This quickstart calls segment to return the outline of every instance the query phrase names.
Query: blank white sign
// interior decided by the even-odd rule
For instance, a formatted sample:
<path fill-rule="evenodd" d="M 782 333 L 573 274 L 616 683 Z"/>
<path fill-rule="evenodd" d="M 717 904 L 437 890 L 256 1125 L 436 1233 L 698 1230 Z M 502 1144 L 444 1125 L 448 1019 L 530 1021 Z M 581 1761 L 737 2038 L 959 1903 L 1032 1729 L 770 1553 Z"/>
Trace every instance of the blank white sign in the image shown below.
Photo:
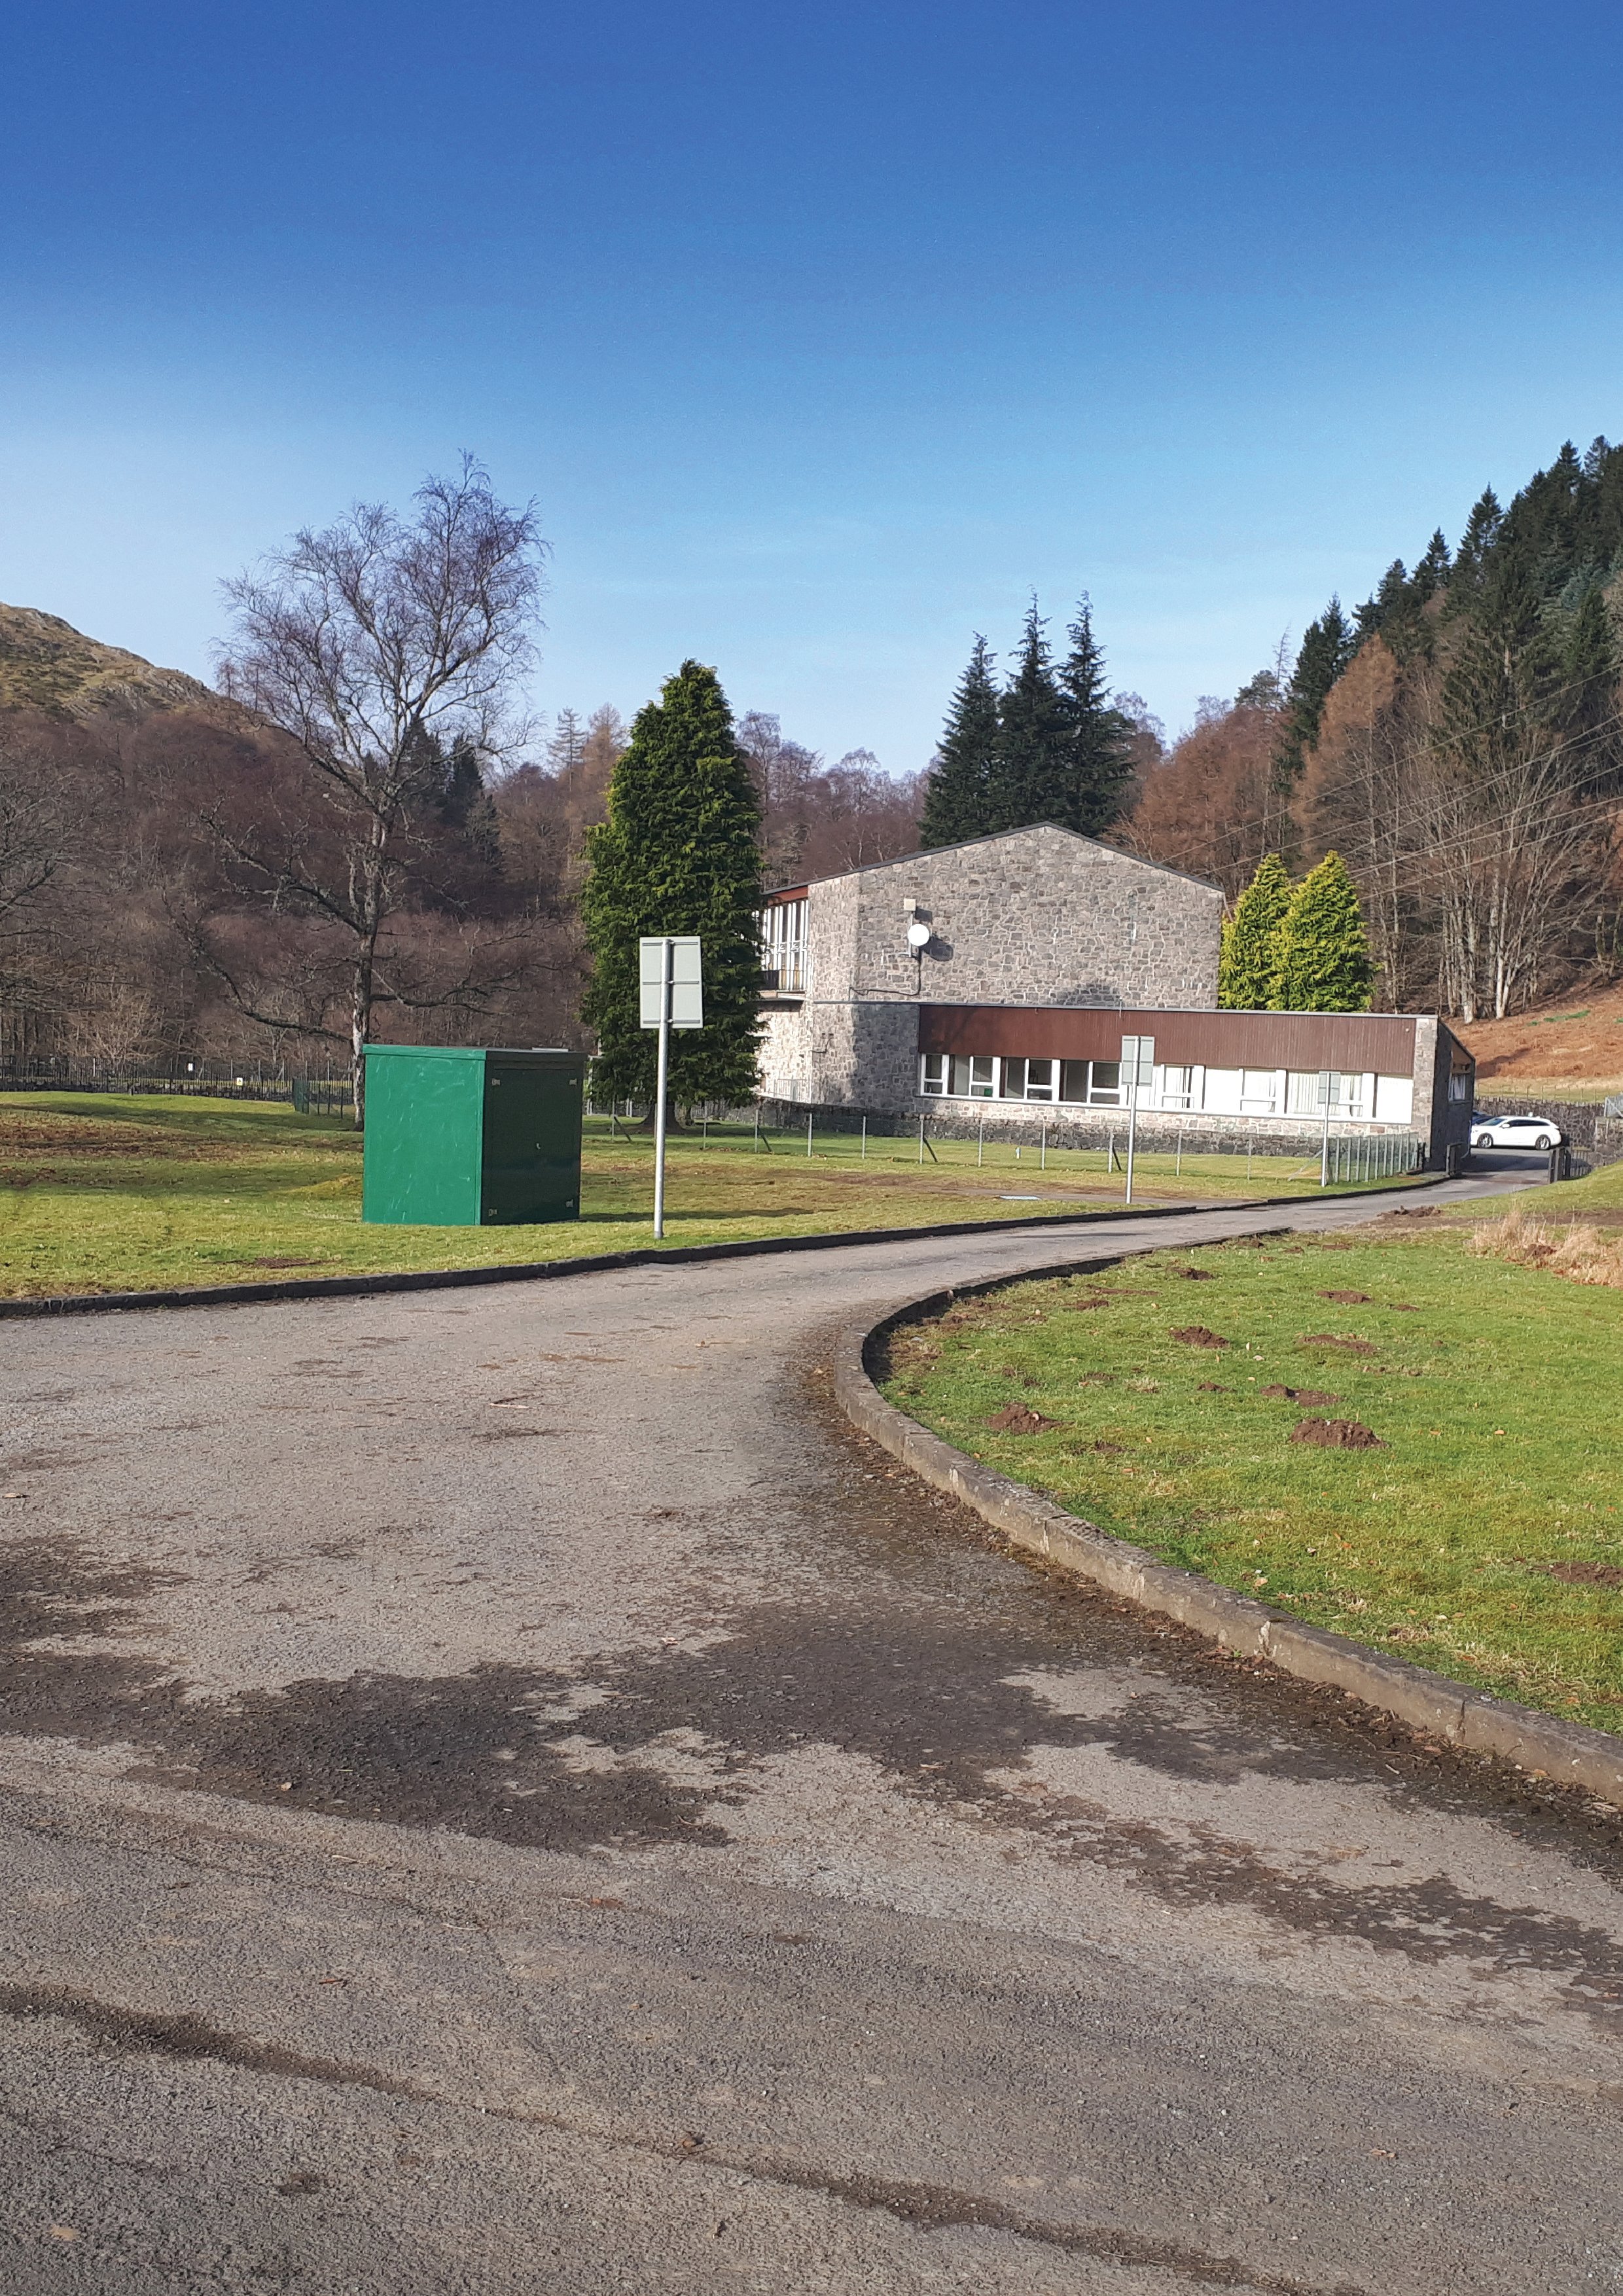
<path fill-rule="evenodd" d="M 1140 1088 L 1152 1085 L 1156 1039 L 1152 1037 L 1124 1037 L 1121 1043 L 1122 1078 L 1124 1083 L 1133 1081 L 1135 1068 L 1136 1071 L 1135 1082 Z"/>
<path fill-rule="evenodd" d="M 644 1029 L 657 1029 L 660 1022 L 662 953 L 668 945 L 670 951 L 670 1026 L 678 1029 L 703 1028 L 701 958 L 701 943 L 698 936 L 670 936 L 668 941 L 658 936 L 640 939 L 640 1021 Z"/>

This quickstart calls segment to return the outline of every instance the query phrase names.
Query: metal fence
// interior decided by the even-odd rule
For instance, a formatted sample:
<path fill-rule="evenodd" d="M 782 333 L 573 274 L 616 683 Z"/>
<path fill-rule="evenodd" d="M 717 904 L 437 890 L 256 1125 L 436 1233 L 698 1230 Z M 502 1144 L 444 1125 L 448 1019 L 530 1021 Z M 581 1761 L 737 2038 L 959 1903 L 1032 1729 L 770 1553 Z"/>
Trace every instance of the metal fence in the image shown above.
<path fill-rule="evenodd" d="M 289 1075 L 254 1065 L 205 1062 L 177 1063 L 169 1068 L 127 1066 L 109 1062 L 24 1059 L 0 1055 L 0 1092 L 61 1092 L 176 1095 L 280 1103 L 299 1112 L 346 1117 L 353 1115 L 353 1098 L 349 1077 Z"/>
<path fill-rule="evenodd" d="M 1324 1152 L 1325 1176 L 1330 1184 L 1366 1182 L 1407 1175 L 1423 1168 L 1425 1146 L 1416 1135 L 1389 1134 L 1381 1136 L 1331 1136 Z"/>

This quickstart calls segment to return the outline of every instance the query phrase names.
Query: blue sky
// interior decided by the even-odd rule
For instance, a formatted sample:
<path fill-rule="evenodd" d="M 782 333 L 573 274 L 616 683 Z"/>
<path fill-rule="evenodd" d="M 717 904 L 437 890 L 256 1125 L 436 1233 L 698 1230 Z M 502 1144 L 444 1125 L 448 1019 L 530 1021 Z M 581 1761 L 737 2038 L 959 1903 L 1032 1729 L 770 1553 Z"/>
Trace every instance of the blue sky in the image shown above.
<path fill-rule="evenodd" d="M 554 554 L 537 707 L 637 707 L 685 654 L 716 663 L 737 708 L 765 708 L 830 756 L 865 744 L 895 770 L 924 763 L 975 628 L 1007 648 L 1032 587 L 1059 626 L 1087 589 L 1113 675 L 1176 727 L 1203 693 L 1230 693 L 1338 591 L 1351 602 L 1441 522 L 1453 539 L 1485 482 L 1509 493 L 1568 438 L 1623 433 L 1619 88 L 1623 16 L 1603 6 L 1031 5 L 499 4 L 217 1 L 100 8 L 65 4 L 9 19 L 0 180 L 0 594 L 200 674 L 224 625 L 217 583 L 301 523 L 323 523 L 355 497 L 394 499 L 471 447 L 509 497 L 536 496 Z"/>

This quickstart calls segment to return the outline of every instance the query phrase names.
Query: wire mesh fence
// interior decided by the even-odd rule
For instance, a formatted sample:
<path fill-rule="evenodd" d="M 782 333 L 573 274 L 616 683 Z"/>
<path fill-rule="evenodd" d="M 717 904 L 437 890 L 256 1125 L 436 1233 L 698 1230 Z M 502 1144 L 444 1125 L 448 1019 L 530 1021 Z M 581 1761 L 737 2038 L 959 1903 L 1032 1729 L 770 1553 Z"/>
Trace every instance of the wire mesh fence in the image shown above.
<path fill-rule="evenodd" d="M 165 1095 L 280 1103 L 299 1112 L 346 1118 L 354 1114 L 349 1076 L 288 1074 L 256 1064 L 200 1061 L 167 1066 L 95 1061 L 37 1060 L 0 1055 L 0 1092 L 62 1092 L 127 1095 Z"/>

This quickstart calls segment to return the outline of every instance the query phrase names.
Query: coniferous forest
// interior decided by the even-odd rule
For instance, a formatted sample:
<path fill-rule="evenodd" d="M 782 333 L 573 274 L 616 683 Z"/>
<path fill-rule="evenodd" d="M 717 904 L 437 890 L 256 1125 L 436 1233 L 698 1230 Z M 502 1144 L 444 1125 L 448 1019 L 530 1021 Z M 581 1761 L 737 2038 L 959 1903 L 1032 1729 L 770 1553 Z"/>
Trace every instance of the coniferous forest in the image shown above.
<path fill-rule="evenodd" d="M 733 737 L 736 792 L 766 888 L 1039 821 L 1053 821 L 1222 884 L 1232 910 L 1221 995 L 1227 1004 L 1327 1002 L 1496 1017 L 1616 974 L 1623 962 L 1623 450 L 1600 439 L 1583 455 L 1568 446 L 1506 504 L 1484 492 L 1455 542 L 1435 531 L 1350 608 L 1334 598 L 1231 698 L 1209 698 L 1171 742 L 1137 695 L 1114 690 L 1087 598 L 1056 628 L 1032 600 L 1006 653 L 975 636 L 927 770 L 896 775 L 861 749 L 830 765 L 759 709 L 739 717 Z M 464 713 L 403 741 L 383 775 L 357 756 L 337 780 L 308 730 L 243 663 L 220 693 L 80 636 L 43 612 L 0 608 L 0 1055 L 132 1063 L 203 1057 L 343 1072 L 350 1061 L 361 981 L 368 1029 L 417 1039 L 582 1042 L 602 935 L 582 911 L 590 854 L 631 734 L 615 709 L 557 709 L 537 741 Z M 357 899 L 354 859 L 381 835 L 383 857 Z"/>

